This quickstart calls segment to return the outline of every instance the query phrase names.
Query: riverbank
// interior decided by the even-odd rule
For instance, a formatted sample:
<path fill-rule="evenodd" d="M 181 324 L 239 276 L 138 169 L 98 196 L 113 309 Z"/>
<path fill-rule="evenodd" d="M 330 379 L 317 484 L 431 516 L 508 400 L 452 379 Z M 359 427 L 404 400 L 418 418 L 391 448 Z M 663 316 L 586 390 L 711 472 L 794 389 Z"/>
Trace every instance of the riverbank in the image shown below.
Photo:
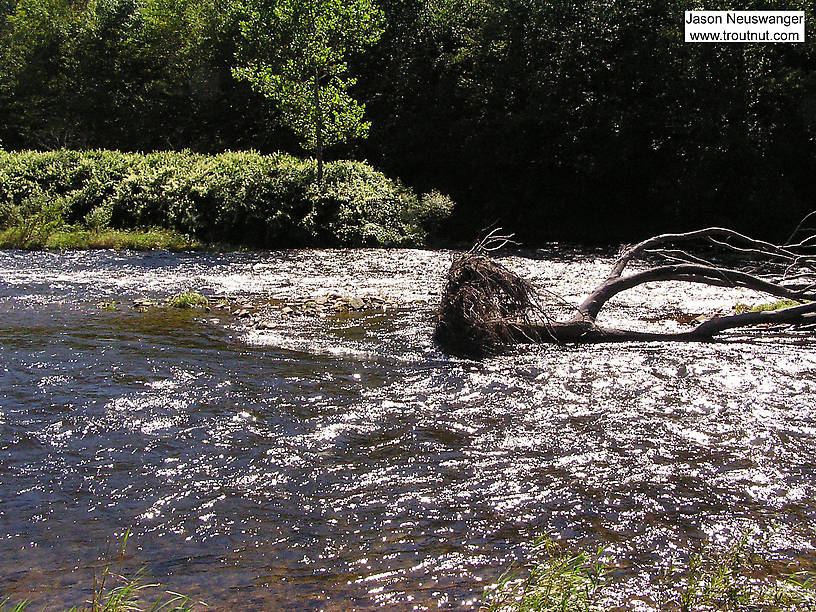
<path fill-rule="evenodd" d="M 128 230 L 109 229 L 96 231 L 74 226 L 64 226 L 53 229 L 45 227 L 31 228 L 21 224 L 0 231 L 0 249 L 41 250 L 87 250 L 106 249 L 142 251 L 160 249 L 174 252 L 207 250 L 214 247 L 204 244 L 191 236 L 160 228 Z"/>
<path fill-rule="evenodd" d="M 282 154 L 264 155 L 250 151 L 205 155 L 186 152 L 135 153 L 63 150 L 47 152 L 0 152 L 0 240 L 5 248 L 166 248 L 181 250 L 222 243 L 255 248 L 338 246 L 425 246 L 453 209 L 453 201 L 438 192 L 417 194 L 362 162 L 338 161 L 326 165 L 324 182 L 318 186 L 314 162 Z"/>

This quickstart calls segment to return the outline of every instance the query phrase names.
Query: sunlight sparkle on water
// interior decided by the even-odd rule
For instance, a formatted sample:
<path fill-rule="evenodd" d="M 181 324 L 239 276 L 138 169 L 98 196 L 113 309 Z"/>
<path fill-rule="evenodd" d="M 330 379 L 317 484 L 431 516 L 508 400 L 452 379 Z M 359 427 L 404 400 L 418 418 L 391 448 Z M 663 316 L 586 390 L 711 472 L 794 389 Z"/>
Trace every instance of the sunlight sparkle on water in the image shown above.
<path fill-rule="evenodd" d="M 267 609 L 286 609 L 314 597 L 331 605 L 349 599 L 360 609 L 471 608 L 510 561 L 525 559 L 536 536 L 550 535 L 587 548 L 604 545 L 627 562 L 618 599 L 630 610 L 645 610 L 650 588 L 642 569 L 710 539 L 726 539 L 743 531 L 772 534 L 762 545 L 782 558 L 813 555 L 814 534 L 803 529 L 803 518 L 816 514 L 814 481 L 816 358 L 813 345 L 798 338 L 764 342 L 749 336 L 711 344 L 523 347 L 518 353 L 476 363 L 442 356 L 430 339 L 441 281 L 453 255 L 445 252 L 352 250 L 211 255 L 133 254 L 0 254 L 6 332 L 0 388 L 6 457 L 0 497 L 8 528 L 3 558 L 38 568 L 53 567 L 56 558 L 79 563 L 98 554 L 96 544 L 132 525 L 135 565 L 147 565 L 167 587 L 204 595 L 218 608 L 235 608 L 250 600 Z M 107 314 L 94 306 L 104 299 L 165 298 L 183 289 L 245 297 L 258 304 L 325 293 L 382 293 L 406 307 L 355 320 L 352 335 L 342 317 L 273 317 L 275 329 L 259 331 L 240 319 L 219 326 L 183 319 L 173 324 L 126 309 Z M 672 286 L 639 290 L 612 303 L 605 322 L 660 329 L 658 320 L 684 303 L 694 316 L 725 309 L 749 297 L 740 292 L 694 291 Z M 509 257 L 504 262 L 546 288 L 575 301 L 608 268 L 610 257 L 555 251 L 540 259 Z M 55 598 L 76 595 L 81 586 L 63 588 L 43 573 L 42 584 Z M 13 584 L 15 568 L 6 566 L 0 587 Z"/>

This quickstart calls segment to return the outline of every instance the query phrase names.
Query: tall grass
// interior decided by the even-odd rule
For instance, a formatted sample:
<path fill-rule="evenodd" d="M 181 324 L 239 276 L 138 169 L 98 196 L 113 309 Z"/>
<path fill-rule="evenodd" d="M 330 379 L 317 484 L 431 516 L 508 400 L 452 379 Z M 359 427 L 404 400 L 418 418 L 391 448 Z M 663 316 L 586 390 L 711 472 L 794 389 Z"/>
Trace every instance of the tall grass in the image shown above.
<path fill-rule="evenodd" d="M 686 564 L 652 571 L 653 594 L 640 601 L 651 600 L 655 611 L 663 612 L 816 612 L 816 575 L 778 561 L 774 561 L 757 552 L 745 536 L 730 545 L 723 547 L 708 547 L 690 555 Z M 620 593 L 616 583 L 613 560 L 604 558 L 603 550 L 591 554 L 584 551 L 572 552 L 550 540 L 541 540 L 534 545 L 530 562 L 523 565 L 513 565 L 485 590 L 481 611 L 486 612 L 603 612 L 623 609 L 613 602 L 616 597 L 633 598 L 636 594 Z"/>
<path fill-rule="evenodd" d="M 782 566 L 756 551 L 749 542 L 746 535 L 730 545 L 720 548 L 707 547 L 691 555 L 685 567 L 674 569 L 670 567 L 661 574 L 658 581 L 658 602 L 661 609 L 683 612 L 755 610 L 759 612 L 789 612 L 809 610 L 816 610 L 816 585 L 811 574 L 799 571 L 786 564 Z"/>
<path fill-rule="evenodd" d="M 104 556 L 105 560 L 102 566 L 93 570 L 93 587 L 90 601 L 84 606 L 74 606 L 62 612 L 193 612 L 207 606 L 202 602 L 193 601 L 190 597 L 172 592 L 152 594 L 161 586 L 157 583 L 148 582 L 144 568 L 129 576 L 122 575 L 121 570 L 130 534 L 129 528 L 125 533 L 119 546 L 118 554 L 111 556 L 109 548 Z M 13 604 L 8 598 L 0 601 L 0 612 L 35 612 L 28 600 Z M 114 566 L 118 566 L 120 571 L 114 571 Z"/>
<path fill-rule="evenodd" d="M 573 554 L 567 552 L 551 539 L 538 539 L 533 548 L 533 561 L 523 566 L 512 566 L 500 576 L 496 584 L 486 590 L 483 610 L 487 612 L 511 611 L 516 612 L 540 611 L 545 612 L 567 611 L 574 612 L 587 612 L 598 609 L 608 582 L 609 565 L 602 559 L 602 549 L 591 555 L 584 551 Z"/>
<path fill-rule="evenodd" d="M 29 250 L 40 249 L 59 250 L 82 249 L 109 249 L 142 251 L 156 249 L 172 251 L 183 251 L 203 249 L 205 245 L 193 237 L 170 230 L 159 228 L 128 230 L 107 229 L 96 231 L 92 231 L 80 226 L 58 225 L 50 227 L 39 227 L 34 234 L 17 226 L 0 231 L 0 248 Z"/>

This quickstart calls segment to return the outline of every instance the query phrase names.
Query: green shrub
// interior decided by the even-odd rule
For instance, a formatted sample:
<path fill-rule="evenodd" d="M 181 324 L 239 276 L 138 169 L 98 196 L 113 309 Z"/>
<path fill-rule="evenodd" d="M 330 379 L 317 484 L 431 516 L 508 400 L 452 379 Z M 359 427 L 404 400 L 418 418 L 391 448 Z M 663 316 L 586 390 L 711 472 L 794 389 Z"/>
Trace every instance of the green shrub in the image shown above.
<path fill-rule="evenodd" d="M 49 236 L 64 226 L 63 215 L 65 204 L 64 198 L 53 199 L 47 195 L 41 193 L 27 197 L 17 209 L 18 221 L 3 233 L 4 240 L 19 248 L 40 248 L 44 246 Z"/>
<path fill-rule="evenodd" d="M 106 228 L 110 227 L 113 212 L 111 206 L 107 203 L 103 204 L 97 205 L 83 217 L 83 221 L 89 230 L 95 232 L 99 232 Z"/>
<path fill-rule="evenodd" d="M 434 191 L 421 197 L 362 162 L 342 161 L 326 164 L 324 188 L 317 188 L 315 163 L 282 154 L 264 155 L 254 152 L 230 152 L 212 156 L 183 152 L 163 152 L 139 154 L 103 151 L 0 152 L 0 228 L 19 226 L 21 221 L 40 213 L 47 201 L 61 201 L 63 221 L 80 225 L 96 233 L 110 228 L 160 227 L 192 235 L 205 242 L 244 244 L 256 247 L 424 245 L 429 235 L 452 210 L 451 200 Z"/>
<path fill-rule="evenodd" d="M 9 201 L 0 201 L 0 229 L 1 229 L 17 225 L 21 222 L 23 218 L 19 208 Z"/>
<path fill-rule="evenodd" d="M 184 309 L 205 307 L 209 304 L 209 300 L 205 296 L 193 291 L 181 292 L 167 299 L 167 303 L 169 307 Z"/>

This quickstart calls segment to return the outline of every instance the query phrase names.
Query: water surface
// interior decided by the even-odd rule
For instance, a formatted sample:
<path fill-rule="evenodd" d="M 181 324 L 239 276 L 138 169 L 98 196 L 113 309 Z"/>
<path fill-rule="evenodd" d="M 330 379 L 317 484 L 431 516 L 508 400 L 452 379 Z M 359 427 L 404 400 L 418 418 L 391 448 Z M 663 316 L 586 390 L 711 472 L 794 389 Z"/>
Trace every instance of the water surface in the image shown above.
<path fill-rule="evenodd" d="M 540 346 L 479 363 L 444 357 L 430 340 L 434 309 L 452 253 L 427 251 L 330 250 L 218 255 L 0 252 L 0 593 L 53 608 L 82 603 L 90 592 L 94 560 L 129 527 L 132 532 L 124 569 L 144 568 L 167 588 L 199 596 L 216 609 L 471 609 L 508 562 L 526 557 L 532 538 L 544 534 L 586 549 L 604 545 L 617 562 L 620 609 L 649 609 L 653 568 L 704 542 L 725 540 L 744 530 L 765 536 L 762 545 L 771 554 L 811 566 L 814 561 L 816 342 L 796 333 L 770 340 L 744 331 L 710 344 L 630 344 L 582 347 Z M 326 293 L 387 296 L 393 305 L 386 311 L 305 317 L 269 310 L 270 329 L 259 330 L 223 313 L 131 309 L 133 298 L 161 299 L 187 289 L 264 304 Z M 659 329 L 666 313 L 706 314 L 761 300 L 755 293 L 673 285 L 657 289 L 638 289 L 611 302 L 605 323 Z M 574 303 L 610 269 L 611 252 L 553 248 L 504 259 L 519 273 Z M 110 299 L 123 304 L 114 312 L 97 306 Z"/>

